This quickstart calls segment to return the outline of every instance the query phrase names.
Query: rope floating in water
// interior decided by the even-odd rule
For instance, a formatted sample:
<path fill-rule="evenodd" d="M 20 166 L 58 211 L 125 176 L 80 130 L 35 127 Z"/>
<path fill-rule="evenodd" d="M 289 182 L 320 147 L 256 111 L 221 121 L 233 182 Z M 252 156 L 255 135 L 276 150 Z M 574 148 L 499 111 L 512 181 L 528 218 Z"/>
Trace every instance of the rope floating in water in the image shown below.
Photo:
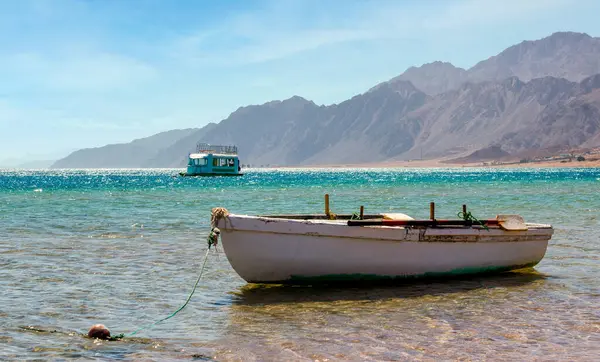
<path fill-rule="evenodd" d="M 113 341 L 119 340 L 124 338 L 133 336 L 139 332 L 143 330 L 148 329 L 156 325 L 173 317 L 187 306 L 195 292 L 200 280 L 202 277 L 207 260 L 210 251 L 210 247 L 206 253 L 201 267 L 199 275 L 192 290 L 184 304 L 171 314 L 170 315 L 155 322 L 141 327 L 130 333 L 116 335 L 107 339 Z"/>
<path fill-rule="evenodd" d="M 210 250 L 212 246 L 217 246 L 220 233 L 220 231 L 217 227 L 218 221 L 227 217 L 230 213 L 224 207 L 216 207 L 211 210 L 211 230 L 207 237 L 208 241 L 208 248 L 204 257 L 198 278 L 197 279 L 192 290 L 184 304 L 168 316 L 150 324 L 142 326 L 130 333 L 123 333 L 106 338 L 107 340 L 112 341 L 120 340 L 126 337 L 131 337 L 142 331 L 150 328 L 173 317 L 186 307 L 189 303 L 196 290 L 199 283 L 202 277 Z"/>

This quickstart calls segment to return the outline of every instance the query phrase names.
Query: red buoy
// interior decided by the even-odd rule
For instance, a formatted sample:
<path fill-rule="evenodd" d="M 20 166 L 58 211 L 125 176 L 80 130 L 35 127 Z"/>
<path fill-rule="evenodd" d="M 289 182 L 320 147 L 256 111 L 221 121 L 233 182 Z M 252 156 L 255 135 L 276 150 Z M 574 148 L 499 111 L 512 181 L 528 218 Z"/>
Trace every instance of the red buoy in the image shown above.
<path fill-rule="evenodd" d="M 88 337 L 97 339 L 101 339 L 106 340 L 110 338 L 110 331 L 102 324 L 97 324 L 92 326 L 88 332 Z"/>

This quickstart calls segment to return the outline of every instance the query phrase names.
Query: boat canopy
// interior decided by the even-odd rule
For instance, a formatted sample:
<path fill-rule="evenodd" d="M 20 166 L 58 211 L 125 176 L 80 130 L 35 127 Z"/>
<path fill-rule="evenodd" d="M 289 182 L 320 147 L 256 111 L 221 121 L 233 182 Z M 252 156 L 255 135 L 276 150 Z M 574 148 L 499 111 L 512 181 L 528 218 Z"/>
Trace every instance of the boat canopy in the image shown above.
<path fill-rule="evenodd" d="M 198 143 L 196 151 L 199 153 L 217 154 L 226 155 L 234 155 L 238 153 L 237 146 L 229 145 L 212 145 L 205 143 Z"/>
<path fill-rule="evenodd" d="M 190 154 L 189 157 L 189 158 L 194 159 L 198 159 L 205 158 L 209 156 L 209 154 L 203 153 L 198 153 L 194 154 Z M 237 155 L 229 154 L 210 154 L 214 157 L 237 157 Z"/>

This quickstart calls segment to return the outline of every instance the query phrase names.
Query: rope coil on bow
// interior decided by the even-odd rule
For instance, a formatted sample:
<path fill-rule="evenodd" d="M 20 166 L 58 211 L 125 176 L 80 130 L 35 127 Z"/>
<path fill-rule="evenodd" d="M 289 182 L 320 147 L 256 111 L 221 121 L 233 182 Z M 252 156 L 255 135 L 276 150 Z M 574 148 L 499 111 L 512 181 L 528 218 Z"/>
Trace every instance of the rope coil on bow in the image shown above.
<path fill-rule="evenodd" d="M 211 210 L 211 230 L 208 235 L 207 240 L 209 250 L 213 246 L 217 247 L 218 243 L 218 239 L 220 234 L 220 230 L 217 226 L 219 220 L 225 220 L 229 214 L 228 209 L 221 207 L 216 207 Z"/>

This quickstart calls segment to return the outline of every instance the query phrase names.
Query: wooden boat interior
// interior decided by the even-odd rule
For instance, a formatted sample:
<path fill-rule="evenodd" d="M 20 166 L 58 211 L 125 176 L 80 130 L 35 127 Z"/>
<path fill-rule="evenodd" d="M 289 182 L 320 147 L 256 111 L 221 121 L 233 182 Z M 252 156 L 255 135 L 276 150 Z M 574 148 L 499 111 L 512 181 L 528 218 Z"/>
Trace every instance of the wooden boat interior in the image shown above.
<path fill-rule="evenodd" d="M 270 218 L 282 219 L 303 220 L 328 220 L 331 218 L 324 214 L 290 214 L 288 215 L 284 214 L 281 215 L 258 215 L 259 217 Z M 335 218 L 332 220 L 349 220 L 357 218 L 357 214 L 335 214 Z M 362 219 L 382 219 L 384 214 L 369 214 L 367 215 L 363 215 Z"/>

